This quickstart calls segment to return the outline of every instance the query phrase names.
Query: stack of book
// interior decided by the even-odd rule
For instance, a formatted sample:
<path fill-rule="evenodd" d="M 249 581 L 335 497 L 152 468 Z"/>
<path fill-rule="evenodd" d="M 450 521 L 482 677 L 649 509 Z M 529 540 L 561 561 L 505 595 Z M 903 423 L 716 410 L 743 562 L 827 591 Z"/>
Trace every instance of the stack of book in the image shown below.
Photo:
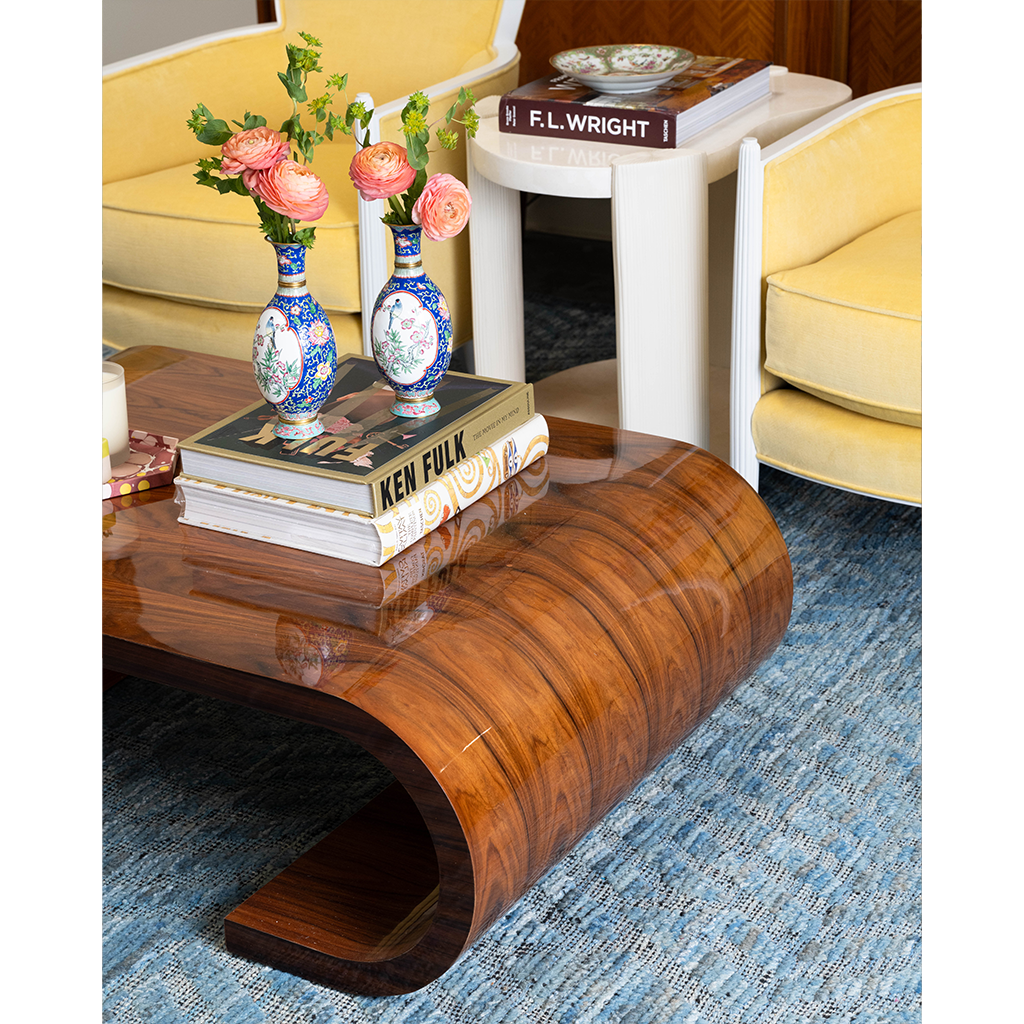
<path fill-rule="evenodd" d="M 642 93 L 617 95 L 599 92 L 565 74 L 552 74 L 504 94 L 499 104 L 498 129 L 503 132 L 659 148 L 675 148 L 727 117 L 770 94 L 770 62 L 723 57 L 697 57 L 693 64 L 666 85 Z"/>
<path fill-rule="evenodd" d="M 418 421 L 394 416 L 388 409 L 393 397 L 369 357 L 353 356 L 339 364 L 335 387 L 320 413 L 326 432 L 311 440 L 285 441 L 272 434 L 276 414 L 269 404 L 260 401 L 179 443 L 181 473 L 175 480 L 181 523 L 374 566 L 381 566 L 546 454 L 549 439 L 546 421 L 535 412 L 532 385 L 449 372 L 434 393 L 442 408 L 435 415 Z"/>

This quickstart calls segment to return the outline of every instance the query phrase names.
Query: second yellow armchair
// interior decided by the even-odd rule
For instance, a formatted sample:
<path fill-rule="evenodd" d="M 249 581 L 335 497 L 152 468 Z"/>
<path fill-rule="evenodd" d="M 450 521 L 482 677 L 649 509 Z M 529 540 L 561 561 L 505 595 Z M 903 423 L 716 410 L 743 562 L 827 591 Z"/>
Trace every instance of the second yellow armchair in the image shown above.
<path fill-rule="evenodd" d="M 922 492 L 921 86 L 913 84 L 856 99 L 762 150 L 753 138 L 742 142 L 738 175 L 731 378 L 731 465 L 756 487 L 759 462 L 836 487 L 894 501 L 920 505 Z"/>

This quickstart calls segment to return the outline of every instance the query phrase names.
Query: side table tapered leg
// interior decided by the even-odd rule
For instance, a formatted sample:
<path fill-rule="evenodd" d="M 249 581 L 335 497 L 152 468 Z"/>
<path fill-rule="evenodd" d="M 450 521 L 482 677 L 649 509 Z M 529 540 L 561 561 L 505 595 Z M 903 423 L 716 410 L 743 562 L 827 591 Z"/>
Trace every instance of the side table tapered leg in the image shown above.
<path fill-rule="evenodd" d="M 473 345 L 476 372 L 480 375 L 510 380 L 525 381 L 521 216 L 519 192 L 494 183 L 476 171 L 473 164 L 472 146 L 467 148 L 468 183 L 473 199 L 472 215 L 469 220 L 473 301 Z"/>
<path fill-rule="evenodd" d="M 686 150 L 644 150 L 612 160 L 612 213 L 619 393 L 619 427 L 689 442 L 707 450 L 710 444 L 710 374 L 708 320 L 708 196 L 705 154 Z"/>

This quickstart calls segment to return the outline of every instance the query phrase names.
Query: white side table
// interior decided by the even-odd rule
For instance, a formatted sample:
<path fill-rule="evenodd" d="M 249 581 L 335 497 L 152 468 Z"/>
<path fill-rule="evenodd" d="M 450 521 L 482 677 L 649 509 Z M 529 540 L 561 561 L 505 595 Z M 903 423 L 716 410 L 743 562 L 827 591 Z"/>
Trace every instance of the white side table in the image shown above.
<path fill-rule="evenodd" d="M 497 96 L 480 102 L 481 127 L 468 146 L 468 184 L 474 201 L 470 222 L 474 355 L 477 374 L 515 380 L 525 379 L 520 191 L 559 196 L 611 199 L 616 312 L 618 408 L 618 426 L 710 447 L 707 282 L 708 184 L 736 171 L 740 141 L 750 135 L 766 146 L 848 100 L 852 91 L 846 84 L 775 68 L 772 75 L 772 94 L 688 141 L 683 149 L 665 150 L 500 133 L 497 124 Z"/>

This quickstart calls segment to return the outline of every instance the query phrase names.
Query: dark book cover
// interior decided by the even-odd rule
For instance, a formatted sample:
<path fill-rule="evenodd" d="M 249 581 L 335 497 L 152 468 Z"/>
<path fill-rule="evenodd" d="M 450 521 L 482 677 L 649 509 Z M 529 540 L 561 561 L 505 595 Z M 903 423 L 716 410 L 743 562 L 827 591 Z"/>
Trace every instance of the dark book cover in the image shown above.
<path fill-rule="evenodd" d="M 179 443 L 183 474 L 211 482 L 260 490 L 279 497 L 313 501 L 374 517 L 530 418 L 534 414 L 532 385 L 448 371 L 433 394 L 441 406 L 438 413 L 421 419 L 400 418 L 389 411 L 394 397 L 370 357 L 350 356 L 339 364 L 335 386 L 320 412 L 326 431 L 314 439 L 283 440 L 271 433 L 277 414 L 269 403 L 259 401 Z"/>

